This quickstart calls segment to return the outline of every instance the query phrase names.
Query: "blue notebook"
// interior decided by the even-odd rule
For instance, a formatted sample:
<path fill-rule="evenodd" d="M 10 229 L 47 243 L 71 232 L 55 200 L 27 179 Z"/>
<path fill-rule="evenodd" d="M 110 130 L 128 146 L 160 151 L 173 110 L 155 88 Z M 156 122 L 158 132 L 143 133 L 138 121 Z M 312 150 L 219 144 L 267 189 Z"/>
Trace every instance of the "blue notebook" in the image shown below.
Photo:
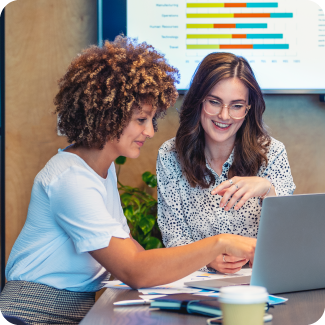
<path fill-rule="evenodd" d="M 203 296 L 184 293 L 179 294 L 174 294 L 154 299 L 151 303 L 151 308 L 157 308 L 178 311 L 184 313 L 194 313 L 206 315 L 211 316 L 218 316 L 222 315 L 219 302 L 216 297 L 207 297 Z"/>

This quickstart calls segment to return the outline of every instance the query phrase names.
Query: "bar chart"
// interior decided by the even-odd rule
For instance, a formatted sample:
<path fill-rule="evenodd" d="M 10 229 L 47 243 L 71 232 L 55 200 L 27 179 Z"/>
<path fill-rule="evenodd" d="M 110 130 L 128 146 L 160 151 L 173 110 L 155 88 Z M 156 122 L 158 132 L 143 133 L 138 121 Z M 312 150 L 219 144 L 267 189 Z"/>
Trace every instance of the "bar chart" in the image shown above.
<path fill-rule="evenodd" d="M 266 33 L 270 29 L 268 26 L 269 20 L 276 19 L 293 19 L 293 12 L 279 12 L 279 2 L 249 2 L 245 3 L 231 2 L 224 3 L 214 2 L 198 2 L 187 2 L 186 7 L 187 10 L 186 15 L 186 49 L 191 51 L 196 50 L 289 50 L 290 44 L 284 42 L 284 38 L 283 33 Z M 228 29 L 237 29 L 241 34 L 233 33 L 229 33 Z M 250 29 L 254 29 L 254 33 L 242 32 Z M 263 20 L 263 23 L 254 23 L 256 19 Z M 229 23 L 220 24 L 219 22 L 226 19 Z M 222 30 L 223 33 L 215 33 L 215 29 Z M 252 40 L 257 40 L 268 41 L 261 43 Z M 250 21 L 247 23 L 240 23 L 241 20 Z M 236 42 L 233 40 L 246 40 L 243 42 Z M 271 8 L 273 12 L 264 12 Z M 259 12 L 253 12 L 253 10 L 259 10 Z M 186 53 L 190 56 L 194 53 Z M 261 28 L 262 32 L 258 33 Z M 233 24 L 230 20 L 234 20 Z"/>
<path fill-rule="evenodd" d="M 187 89 L 194 73 L 198 65 L 205 56 L 213 52 L 230 52 L 246 58 L 252 67 L 261 86 L 266 92 L 281 89 L 312 89 L 316 91 L 320 89 L 325 89 L 324 79 L 325 73 L 325 16 L 321 8 L 311 0 L 233 0 L 127 0 L 127 35 L 151 44 L 159 51 L 165 54 L 168 62 L 179 69 L 181 77 L 178 89 Z"/>

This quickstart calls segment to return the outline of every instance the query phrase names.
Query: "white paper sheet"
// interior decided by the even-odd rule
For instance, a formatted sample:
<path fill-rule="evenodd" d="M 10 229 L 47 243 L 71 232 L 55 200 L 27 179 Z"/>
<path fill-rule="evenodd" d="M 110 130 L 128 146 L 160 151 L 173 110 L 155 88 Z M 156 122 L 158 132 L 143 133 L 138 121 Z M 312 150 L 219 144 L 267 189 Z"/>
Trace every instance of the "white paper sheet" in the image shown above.
<path fill-rule="evenodd" d="M 250 268 L 245 268 L 234 274 L 210 273 L 205 272 L 197 271 L 181 279 L 171 283 L 159 286 L 148 288 L 142 288 L 138 290 L 140 292 L 144 294 L 161 294 L 163 295 L 179 293 L 193 293 L 198 294 L 203 292 L 207 292 L 206 290 L 191 288 L 184 285 L 185 282 L 195 281 L 216 279 L 220 279 L 232 277 L 245 276 L 251 275 L 252 269 Z M 130 287 L 120 281 L 104 281 L 105 285 L 104 287 L 113 288 L 130 289 Z"/>

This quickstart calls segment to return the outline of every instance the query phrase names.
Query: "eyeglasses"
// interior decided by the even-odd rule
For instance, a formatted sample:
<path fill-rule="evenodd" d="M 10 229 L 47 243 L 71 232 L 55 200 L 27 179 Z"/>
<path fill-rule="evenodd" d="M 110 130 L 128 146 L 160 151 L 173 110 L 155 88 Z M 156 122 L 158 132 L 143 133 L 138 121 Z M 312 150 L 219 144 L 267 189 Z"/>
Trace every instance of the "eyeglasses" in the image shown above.
<path fill-rule="evenodd" d="M 251 107 L 251 105 L 247 105 L 240 103 L 233 104 L 230 106 L 223 104 L 219 101 L 215 99 L 204 99 L 202 103 L 203 103 L 203 108 L 206 114 L 211 115 L 217 115 L 221 112 L 224 107 L 228 107 L 228 115 L 234 119 L 241 119 L 245 117 Z"/>

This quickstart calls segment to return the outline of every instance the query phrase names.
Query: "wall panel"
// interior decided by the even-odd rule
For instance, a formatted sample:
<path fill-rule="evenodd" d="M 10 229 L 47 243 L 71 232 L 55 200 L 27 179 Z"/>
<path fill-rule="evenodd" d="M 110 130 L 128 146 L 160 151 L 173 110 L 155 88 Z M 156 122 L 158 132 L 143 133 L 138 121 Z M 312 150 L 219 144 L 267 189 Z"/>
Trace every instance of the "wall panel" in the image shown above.
<path fill-rule="evenodd" d="M 325 193 L 325 175 L 324 171 L 325 153 L 325 103 L 319 102 L 319 95 L 267 95 L 265 98 L 267 108 L 264 117 L 266 123 L 269 127 L 269 131 L 271 135 L 285 144 L 296 188 L 295 194 L 312 193 Z"/>
<path fill-rule="evenodd" d="M 58 149 L 66 146 L 66 139 L 56 135 L 56 117 L 51 113 L 54 109 L 53 99 L 58 90 L 57 81 L 64 73 L 70 62 L 82 49 L 96 43 L 97 7 L 96 0 L 18 0 L 9 4 L 6 8 L 6 134 L 6 256 L 8 257 L 13 244 L 25 222 L 33 180 L 38 172 Z"/>

